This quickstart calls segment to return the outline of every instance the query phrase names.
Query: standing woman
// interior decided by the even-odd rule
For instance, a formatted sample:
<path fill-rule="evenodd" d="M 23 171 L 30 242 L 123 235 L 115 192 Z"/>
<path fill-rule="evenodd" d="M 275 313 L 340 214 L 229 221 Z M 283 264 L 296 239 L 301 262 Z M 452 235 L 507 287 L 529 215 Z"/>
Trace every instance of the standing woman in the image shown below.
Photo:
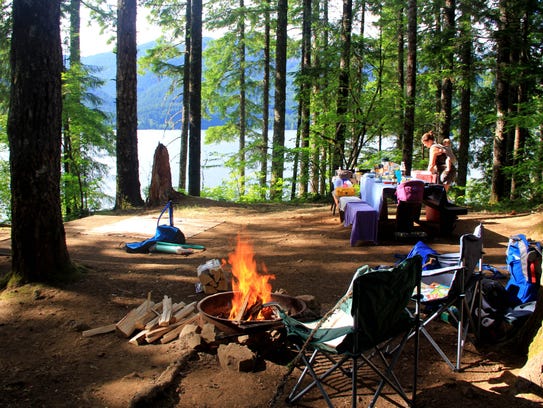
<path fill-rule="evenodd" d="M 455 177 L 455 171 L 447 171 L 447 157 L 446 150 L 440 145 L 435 142 L 435 137 L 432 130 L 430 130 L 423 135 L 421 139 L 423 145 L 429 149 L 429 156 L 428 171 L 438 175 L 438 182 L 441 182 L 444 186 L 444 187 L 447 192 Z"/>

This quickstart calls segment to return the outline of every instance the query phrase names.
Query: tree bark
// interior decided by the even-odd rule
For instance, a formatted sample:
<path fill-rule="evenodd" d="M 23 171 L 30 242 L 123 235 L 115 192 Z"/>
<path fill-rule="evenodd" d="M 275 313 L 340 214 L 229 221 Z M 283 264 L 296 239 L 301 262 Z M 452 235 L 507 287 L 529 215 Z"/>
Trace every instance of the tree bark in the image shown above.
<path fill-rule="evenodd" d="M 282 183 L 284 168 L 285 133 L 286 95 L 286 73 L 287 51 L 287 24 L 288 0 L 278 0 L 277 9 L 277 28 L 276 51 L 275 91 L 272 158 L 271 169 L 270 199 L 282 199 Z"/>
<path fill-rule="evenodd" d="M 193 196 L 200 196 L 201 184 L 201 123 L 201 87 L 202 65 L 202 0 L 192 0 L 191 5 L 191 28 L 190 83 L 189 87 L 190 91 L 189 148 L 189 167 L 188 172 L 189 178 L 188 189 L 188 193 Z"/>
<path fill-rule="evenodd" d="M 12 9 L 13 27 L 11 42 L 11 84 L 10 105 L 7 129 L 10 149 L 12 228 L 12 269 L 11 274 L 12 282 L 51 281 L 64 278 L 74 270 L 67 249 L 61 209 L 60 192 L 62 105 L 61 86 L 62 58 L 60 32 L 60 0 L 48 0 L 34 1 L 14 0 Z"/>
<path fill-rule="evenodd" d="M 270 7 L 270 0 L 264 0 L 265 13 L 264 16 L 265 21 L 264 26 L 264 44 L 263 55 L 264 53 L 263 70 L 262 93 L 263 97 L 262 104 L 262 132 L 260 150 L 261 157 L 260 160 L 260 173 L 259 182 L 262 192 L 260 197 L 265 198 L 265 189 L 267 181 L 268 152 L 269 130 L 269 116 L 270 94 L 270 77 L 271 49 L 270 44 L 271 40 Z"/>
<path fill-rule="evenodd" d="M 151 207 L 164 205 L 170 200 L 178 202 L 183 195 L 174 190 L 172 183 L 172 177 L 168 149 L 162 144 L 160 142 L 155 150 L 153 161 L 151 182 L 148 195 L 147 205 Z"/>
<path fill-rule="evenodd" d="M 443 27 L 444 40 L 447 47 L 445 54 L 445 58 L 446 66 L 444 70 L 445 74 L 442 80 L 441 89 L 441 101 L 440 105 L 441 111 L 440 140 L 450 137 L 451 129 L 453 86 L 452 77 L 454 70 L 454 56 L 453 45 L 455 38 L 455 17 L 456 7 L 455 0 L 445 0 Z"/>
<path fill-rule="evenodd" d="M 340 61 L 339 84 L 336 112 L 338 120 L 336 127 L 335 141 L 333 163 L 334 168 L 342 167 L 345 160 L 345 144 L 347 128 L 346 127 L 346 120 L 345 116 L 348 110 L 349 92 L 349 76 L 351 47 L 352 25 L 352 0 L 343 0 L 342 24 L 341 31 L 341 50 Z"/>
<path fill-rule="evenodd" d="M 412 167 L 413 145 L 415 121 L 415 105 L 416 89 L 417 35 L 417 0 L 408 0 L 408 26 L 407 30 L 408 42 L 406 80 L 406 103 L 405 122 L 403 140 L 402 158 L 405 162 L 407 174 L 409 174 Z"/>
<path fill-rule="evenodd" d="M 179 178 L 178 189 L 181 191 L 186 191 L 187 165 L 189 128 L 190 96 L 190 75 L 191 37 L 190 33 L 191 21 L 191 0 L 187 0 L 186 7 L 185 41 L 185 48 L 183 66 L 183 94 L 182 117 L 179 168 Z"/>
<path fill-rule="evenodd" d="M 492 181 L 491 186 L 491 196 L 490 201 L 496 203 L 502 200 L 505 196 L 505 175 L 502 169 L 506 166 L 507 154 L 507 114 L 509 110 L 509 83 L 506 74 L 508 67 L 509 51 L 509 47 L 507 31 L 508 21 L 508 2 L 503 0 L 500 3 L 500 20 L 496 34 L 497 51 L 496 84 L 496 93 L 495 97 L 496 109 L 496 122 L 493 146 Z"/>
<path fill-rule="evenodd" d="M 312 0 L 303 0 L 302 58 L 301 71 L 302 79 L 300 87 L 300 122 L 301 126 L 300 133 L 301 146 L 299 190 L 300 196 L 304 196 L 308 193 L 309 170 L 309 166 L 310 116 L 310 102 L 311 88 L 309 71 L 311 67 L 311 44 Z"/>
<path fill-rule="evenodd" d="M 132 207 L 140 207 L 144 205 L 141 195 L 139 175 L 138 143 L 137 136 L 137 57 L 136 24 L 137 0 L 118 0 L 117 21 L 117 66 L 116 83 L 117 101 L 116 105 L 117 119 L 117 188 L 115 209 L 122 209 Z"/>
<path fill-rule="evenodd" d="M 239 45 L 238 43 L 239 61 L 239 107 L 240 111 L 239 126 L 239 172 L 240 176 L 239 181 L 239 189 L 241 195 L 245 194 L 245 184 L 246 150 L 247 116 L 246 112 L 247 105 L 246 107 L 247 100 L 246 95 L 247 91 L 246 76 L 246 49 L 245 38 L 246 34 L 245 19 L 246 18 L 244 0 L 239 0 L 239 6 L 241 13 L 239 17 L 238 25 Z"/>

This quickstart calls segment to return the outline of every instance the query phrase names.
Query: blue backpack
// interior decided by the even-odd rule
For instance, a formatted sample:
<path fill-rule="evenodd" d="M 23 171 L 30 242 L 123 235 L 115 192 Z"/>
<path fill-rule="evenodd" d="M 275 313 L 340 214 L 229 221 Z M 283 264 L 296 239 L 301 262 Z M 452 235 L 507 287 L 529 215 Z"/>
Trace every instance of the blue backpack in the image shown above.
<path fill-rule="evenodd" d="M 125 246 L 125 250 L 130 253 L 148 253 L 150 248 L 158 242 L 163 242 L 177 244 L 185 244 L 186 241 L 183 232 L 178 228 L 174 226 L 173 217 L 173 207 L 170 199 L 166 205 L 158 218 L 155 236 L 146 240 L 140 242 L 126 243 Z M 167 211 L 169 212 L 169 225 L 166 224 L 160 225 L 161 216 Z"/>
<path fill-rule="evenodd" d="M 511 305 L 514 306 L 537 300 L 537 295 L 540 284 L 542 269 L 542 259 L 541 244 L 538 242 L 530 242 L 523 233 L 510 237 L 506 253 L 506 260 L 510 274 L 510 278 L 506 285 L 506 289 L 509 295 Z"/>

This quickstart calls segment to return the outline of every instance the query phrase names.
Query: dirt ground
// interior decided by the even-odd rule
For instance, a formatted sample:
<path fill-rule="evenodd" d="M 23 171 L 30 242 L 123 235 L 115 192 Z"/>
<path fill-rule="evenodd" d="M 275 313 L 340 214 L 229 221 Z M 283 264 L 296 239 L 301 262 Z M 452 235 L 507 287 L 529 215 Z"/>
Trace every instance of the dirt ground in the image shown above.
<path fill-rule="evenodd" d="M 152 235 L 159 209 L 131 214 L 97 215 L 66 224 L 67 241 L 72 260 L 88 268 L 82 280 L 60 287 L 29 285 L 0 293 L 0 407 L 122 407 L 135 406 L 158 407 L 267 407 L 287 370 L 286 357 L 271 353 L 253 373 L 240 373 L 221 369 L 214 354 L 189 350 L 178 340 L 165 344 L 135 346 L 114 332 L 83 338 L 83 330 L 115 323 L 150 295 L 157 302 L 165 295 L 186 303 L 202 299 L 204 295 L 195 291 L 197 267 L 211 259 L 225 259 L 235 248 L 237 233 L 242 233 L 252 243 L 258 264 L 264 263 L 270 273 L 275 275 L 272 286 L 294 296 L 308 294 L 315 296 L 324 311 L 331 307 L 345 291 L 355 269 L 362 265 L 390 265 L 397 261 L 397 255 L 406 255 L 415 242 L 395 241 L 391 234 L 391 220 L 380 228 L 380 245 L 349 246 L 350 228 L 344 227 L 326 204 L 237 206 L 190 199 L 177 205 L 175 212 L 176 225 L 186 232 L 188 243 L 204 245 L 207 250 L 186 256 L 162 254 L 128 254 L 121 248 L 124 242 L 138 241 Z M 442 404 L 451 407 L 539 407 L 543 402 L 543 390 L 523 391 L 514 385 L 525 358 L 506 348 L 489 345 L 478 348 L 468 342 L 461 373 L 454 372 L 435 354 L 426 341 L 421 340 L 421 365 L 418 378 L 418 401 L 420 406 L 433 407 Z M 438 252 L 457 252 L 460 233 L 471 232 L 478 222 L 485 222 L 485 262 L 504 271 L 506 245 L 510 234 L 524 233 L 535 239 L 543 240 L 543 214 L 499 215 L 471 213 L 462 217 L 451 237 L 429 237 L 427 241 Z M 0 272 L 9 270 L 9 229 L 0 232 Z M 335 406 L 350 406 L 349 383 L 337 383 L 333 398 Z M 453 327 L 437 321 L 438 337 L 452 348 L 454 341 Z M 324 407 L 324 403 L 316 393 L 302 400 L 300 407 Z M 377 406 L 395 406 L 390 400 L 381 399 Z M 366 390 L 360 389 L 362 402 L 366 403 Z M 410 366 L 409 360 L 401 360 L 400 365 Z M 276 406 L 284 406 L 284 394 Z M 294 379 L 289 378 L 286 389 Z"/>

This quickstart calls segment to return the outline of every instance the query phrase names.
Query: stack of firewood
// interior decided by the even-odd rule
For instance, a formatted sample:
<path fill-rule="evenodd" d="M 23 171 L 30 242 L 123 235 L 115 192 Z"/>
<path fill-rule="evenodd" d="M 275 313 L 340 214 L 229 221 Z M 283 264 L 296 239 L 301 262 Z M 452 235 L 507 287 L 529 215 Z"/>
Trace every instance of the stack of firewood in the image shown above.
<path fill-rule="evenodd" d="M 214 293 L 227 291 L 229 286 L 229 282 L 221 266 L 220 261 L 216 259 L 208 260 L 205 264 L 199 266 L 197 270 L 197 274 L 203 290 L 206 295 L 214 294 Z"/>
<path fill-rule="evenodd" d="M 199 320 L 199 315 L 196 311 L 196 301 L 188 304 L 183 302 L 177 303 L 173 303 L 172 299 L 165 295 L 162 301 L 158 303 L 154 303 L 149 297 L 141 304 L 137 307 L 131 310 L 120 320 L 114 324 L 89 330 L 83 332 L 83 337 L 88 337 L 93 335 L 115 331 L 126 338 L 130 338 L 129 342 L 136 345 L 148 344 L 156 342 L 167 343 L 178 338 L 184 326 Z"/>

